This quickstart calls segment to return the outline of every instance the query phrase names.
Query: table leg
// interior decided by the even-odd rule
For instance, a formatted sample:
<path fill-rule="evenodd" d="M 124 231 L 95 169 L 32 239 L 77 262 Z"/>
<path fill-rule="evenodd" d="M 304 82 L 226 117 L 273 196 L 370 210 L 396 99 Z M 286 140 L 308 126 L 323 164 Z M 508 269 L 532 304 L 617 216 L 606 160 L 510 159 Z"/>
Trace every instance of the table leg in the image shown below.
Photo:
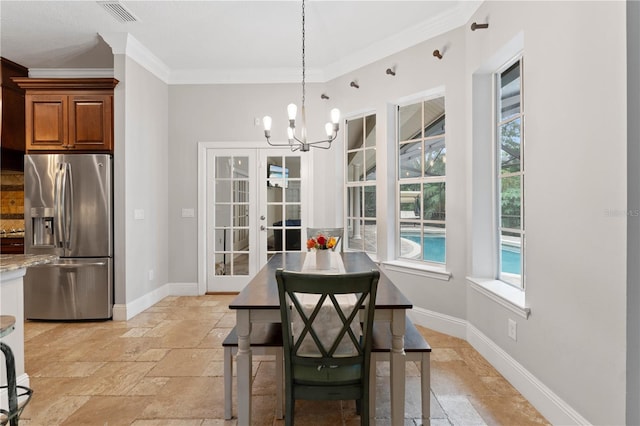
<path fill-rule="evenodd" d="M 237 389 L 238 423 L 239 426 L 247 426 L 251 425 L 251 404 L 252 386 L 251 382 L 252 374 L 252 353 L 249 336 L 251 331 L 250 310 L 239 309 L 237 312 L 237 320 L 236 329 L 238 337 L 238 349 L 236 361 L 237 367 Z"/>
<path fill-rule="evenodd" d="M 390 324 L 392 336 L 392 346 L 390 356 L 391 406 L 391 418 L 393 426 L 404 426 L 405 385 L 406 358 L 404 350 L 404 338 L 406 315 L 405 310 L 401 309 L 392 311 L 392 320 Z"/>

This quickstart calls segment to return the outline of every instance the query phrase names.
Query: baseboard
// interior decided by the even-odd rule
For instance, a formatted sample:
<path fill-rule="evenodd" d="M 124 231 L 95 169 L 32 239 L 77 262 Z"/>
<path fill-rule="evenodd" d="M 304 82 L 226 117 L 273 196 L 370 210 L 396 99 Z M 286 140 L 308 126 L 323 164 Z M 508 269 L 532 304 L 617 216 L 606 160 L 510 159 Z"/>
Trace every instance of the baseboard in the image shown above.
<path fill-rule="evenodd" d="M 465 340 L 470 344 L 528 400 L 551 424 L 574 425 L 589 425 L 590 423 L 568 404 L 520 364 L 517 360 L 512 357 L 474 326 L 465 320 L 420 308 L 414 308 L 408 313 L 415 324 Z"/>
<path fill-rule="evenodd" d="M 454 317 L 421 308 L 413 307 L 408 313 L 412 321 L 416 324 L 456 337 L 466 340 L 467 332 L 467 321 Z"/>
<path fill-rule="evenodd" d="M 8 410 L 8 393 L 6 388 L 2 388 L 4 389 L 0 389 L 0 408 L 4 410 Z M 30 387 L 30 380 L 28 374 L 24 373 L 16 378 L 17 385 L 21 386 Z M 22 399 L 19 399 L 19 402 L 22 402 Z M 2 368 L 4 368 L 4 360 L 3 364 Z M 7 385 L 4 382 L 3 385 Z"/>
<path fill-rule="evenodd" d="M 553 424 L 572 425 L 589 425 L 590 423 L 568 404 L 526 369 L 517 361 L 491 340 L 473 325 L 467 324 L 468 334 L 467 341 L 484 357 L 548 420 Z"/>
<path fill-rule="evenodd" d="M 198 296 L 198 283 L 168 283 L 150 292 L 127 304 L 115 304 L 113 308 L 113 321 L 123 321 L 128 320 L 152 306 L 168 296 Z"/>
<path fill-rule="evenodd" d="M 199 296 L 198 289 L 198 283 L 169 283 L 169 295 L 174 296 Z"/>

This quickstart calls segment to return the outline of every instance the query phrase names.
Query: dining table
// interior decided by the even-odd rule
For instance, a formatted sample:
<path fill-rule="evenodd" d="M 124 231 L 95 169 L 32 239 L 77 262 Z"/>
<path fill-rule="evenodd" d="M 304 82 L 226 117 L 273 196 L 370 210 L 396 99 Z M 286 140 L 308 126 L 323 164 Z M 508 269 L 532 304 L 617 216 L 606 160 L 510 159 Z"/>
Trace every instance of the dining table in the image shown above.
<path fill-rule="evenodd" d="M 238 339 L 238 348 L 236 361 L 237 371 L 237 402 L 238 426 L 252 425 L 251 413 L 252 405 L 252 351 L 249 338 L 253 324 L 262 323 L 280 323 L 281 319 L 278 289 L 275 273 L 278 268 L 299 272 L 305 271 L 305 259 L 314 253 L 300 252 L 275 253 L 233 300 L 228 307 L 236 312 L 236 328 Z M 414 306 L 388 277 L 381 270 L 375 303 L 374 322 L 382 322 L 389 325 L 392 336 L 392 345 L 390 357 L 390 386 L 391 420 L 392 426 L 404 425 L 405 386 L 405 364 L 404 339 L 406 312 Z M 346 273 L 362 272 L 379 269 L 376 263 L 364 252 L 333 253 L 342 263 L 340 270 Z"/>

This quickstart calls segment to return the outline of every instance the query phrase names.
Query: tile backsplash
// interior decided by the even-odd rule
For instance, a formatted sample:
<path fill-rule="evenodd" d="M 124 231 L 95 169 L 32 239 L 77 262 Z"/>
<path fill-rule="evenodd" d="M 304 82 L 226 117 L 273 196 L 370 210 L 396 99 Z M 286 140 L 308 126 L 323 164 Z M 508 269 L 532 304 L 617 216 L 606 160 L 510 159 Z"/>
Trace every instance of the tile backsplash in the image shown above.
<path fill-rule="evenodd" d="M 20 172 L 10 171 L 1 171 L 0 176 L 0 229 L 10 230 L 11 229 L 24 229 L 24 174 Z"/>

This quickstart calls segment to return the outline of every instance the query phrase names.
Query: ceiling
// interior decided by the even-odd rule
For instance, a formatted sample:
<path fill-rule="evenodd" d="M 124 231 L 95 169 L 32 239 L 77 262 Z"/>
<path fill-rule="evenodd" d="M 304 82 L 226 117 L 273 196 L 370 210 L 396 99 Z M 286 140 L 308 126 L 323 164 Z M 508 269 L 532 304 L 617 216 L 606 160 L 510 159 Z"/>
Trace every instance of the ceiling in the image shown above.
<path fill-rule="evenodd" d="M 31 69 L 113 68 L 113 54 L 107 41 L 115 34 L 127 33 L 140 43 L 167 71 L 169 83 L 225 82 L 231 79 L 259 82 L 284 81 L 299 81 L 301 72 L 302 10 L 300 1 L 214 1 L 123 1 L 119 3 L 136 18 L 136 22 L 123 22 L 116 19 L 97 1 L 16 1 L 0 0 L 0 55 Z M 349 1 L 307 0 L 305 7 L 306 21 L 306 64 L 308 81 L 326 81 L 467 23 L 482 1 Z"/>

